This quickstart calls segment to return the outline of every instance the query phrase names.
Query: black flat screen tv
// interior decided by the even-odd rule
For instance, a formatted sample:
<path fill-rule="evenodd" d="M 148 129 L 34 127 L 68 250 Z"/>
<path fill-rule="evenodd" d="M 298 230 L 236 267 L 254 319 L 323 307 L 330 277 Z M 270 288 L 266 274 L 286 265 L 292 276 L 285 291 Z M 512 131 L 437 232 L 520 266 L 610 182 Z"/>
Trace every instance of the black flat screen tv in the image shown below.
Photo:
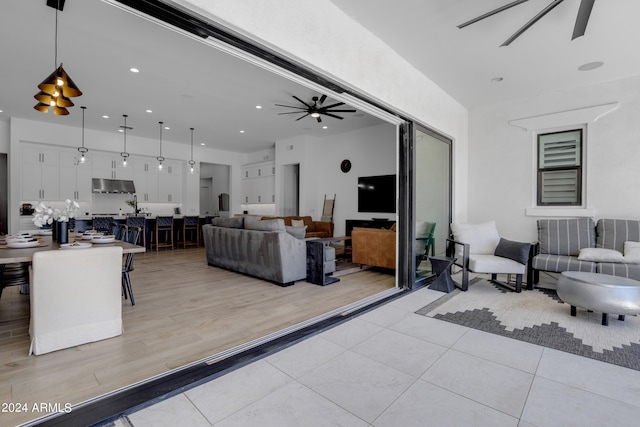
<path fill-rule="evenodd" d="M 382 175 L 378 176 L 358 177 L 358 211 L 372 213 L 396 213 L 396 175 Z"/>

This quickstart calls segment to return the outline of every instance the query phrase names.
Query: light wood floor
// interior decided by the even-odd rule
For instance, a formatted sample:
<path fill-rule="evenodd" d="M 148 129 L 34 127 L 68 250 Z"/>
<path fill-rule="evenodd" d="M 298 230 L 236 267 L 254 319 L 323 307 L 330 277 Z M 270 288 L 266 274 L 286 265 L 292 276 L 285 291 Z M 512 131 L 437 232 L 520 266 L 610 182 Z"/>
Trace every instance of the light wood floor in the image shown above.
<path fill-rule="evenodd" d="M 25 413 L 0 412 L 0 426 L 14 425 L 38 418 L 46 414 L 31 412 L 34 403 L 79 403 L 185 365 L 310 319 L 395 286 L 395 276 L 374 271 L 363 271 L 341 277 L 340 282 L 324 287 L 302 281 L 285 288 L 267 282 L 207 265 L 203 248 L 194 249 L 154 252 L 136 255 L 135 271 L 131 273 L 136 304 L 133 308 L 129 301 L 123 301 L 124 334 L 118 337 L 38 356 L 28 356 L 29 296 L 19 294 L 18 287 L 6 288 L 0 300 L 0 403 L 26 403 L 29 410 Z"/>

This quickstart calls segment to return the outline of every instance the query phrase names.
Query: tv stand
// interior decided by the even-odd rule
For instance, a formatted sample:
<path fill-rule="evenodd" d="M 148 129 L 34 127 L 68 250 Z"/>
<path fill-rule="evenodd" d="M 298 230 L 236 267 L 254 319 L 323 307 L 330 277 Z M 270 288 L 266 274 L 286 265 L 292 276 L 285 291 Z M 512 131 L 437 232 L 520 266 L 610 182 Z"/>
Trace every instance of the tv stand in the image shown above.
<path fill-rule="evenodd" d="M 395 220 L 367 219 L 362 220 L 358 219 L 347 219 L 345 229 L 346 235 L 350 237 L 352 234 L 352 230 L 357 227 L 364 228 L 390 229 L 396 222 Z M 345 243 L 345 247 L 351 247 L 351 240 L 347 240 Z"/>

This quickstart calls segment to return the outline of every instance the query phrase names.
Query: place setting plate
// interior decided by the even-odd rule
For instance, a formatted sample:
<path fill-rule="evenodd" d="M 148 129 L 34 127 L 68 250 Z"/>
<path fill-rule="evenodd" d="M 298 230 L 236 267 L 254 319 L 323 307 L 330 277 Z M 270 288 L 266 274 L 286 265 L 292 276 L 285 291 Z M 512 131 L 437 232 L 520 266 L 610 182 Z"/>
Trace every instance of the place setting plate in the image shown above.
<path fill-rule="evenodd" d="M 5 245 L 9 248 L 31 248 L 36 247 L 40 245 L 40 242 L 37 240 L 26 241 L 12 240 L 7 240 Z"/>
<path fill-rule="evenodd" d="M 92 243 L 86 242 L 79 242 L 77 241 L 72 243 L 62 244 L 60 245 L 60 249 L 86 249 L 92 247 Z"/>
<path fill-rule="evenodd" d="M 115 236 L 113 235 L 94 235 L 91 240 L 92 243 L 103 244 L 109 243 L 113 243 L 115 240 Z"/>

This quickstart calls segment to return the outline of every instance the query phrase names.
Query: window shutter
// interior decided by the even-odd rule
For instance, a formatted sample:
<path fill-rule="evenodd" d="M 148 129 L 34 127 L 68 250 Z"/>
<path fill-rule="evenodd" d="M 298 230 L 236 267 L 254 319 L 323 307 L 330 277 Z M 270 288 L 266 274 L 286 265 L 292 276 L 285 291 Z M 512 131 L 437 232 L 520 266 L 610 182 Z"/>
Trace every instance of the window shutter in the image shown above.
<path fill-rule="evenodd" d="M 570 169 L 572 170 L 544 171 L 540 172 L 541 203 L 555 205 L 574 205 L 579 203 L 580 187 L 580 175 L 578 169 Z"/>
<path fill-rule="evenodd" d="M 581 154 L 580 145 L 580 131 L 574 131 L 570 132 L 565 132 L 557 134 L 548 134 L 540 136 L 539 152 L 539 169 L 562 168 L 580 166 Z"/>
<path fill-rule="evenodd" d="M 538 135 L 538 205 L 581 205 L 582 181 L 581 173 L 582 145 L 582 130 L 574 130 L 561 132 Z"/>

